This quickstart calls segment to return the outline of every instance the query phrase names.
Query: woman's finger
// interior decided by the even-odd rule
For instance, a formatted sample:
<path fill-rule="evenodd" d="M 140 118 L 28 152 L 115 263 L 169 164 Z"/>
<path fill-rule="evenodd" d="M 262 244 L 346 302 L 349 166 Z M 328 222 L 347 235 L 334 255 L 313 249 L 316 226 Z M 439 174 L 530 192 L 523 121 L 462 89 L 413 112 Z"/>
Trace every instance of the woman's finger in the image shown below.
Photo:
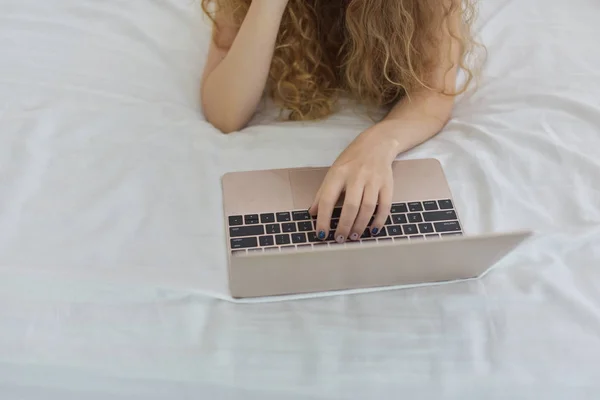
<path fill-rule="evenodd" d="M 349 238 L 354 241 L 358 240 L 362 236 L 375 212 L 380 190 L 379 185 L 369 184 L 365 188 L 359 212 L 352 229 Z"/>
<path fill-rule="evenodd" d="M 354 225 L 361 206 L 363 196 L 365 187 L 363 183 L 354 184 L 346 189 L 345 198 L 341 215 L 335 235 L 335 240 L 339 243 L 344 243 L 348 238 Z"/>
<path fill-rule="evenodd" d="M 314 217 L 314 216 L 318 215 L 318 209 L 319 209 L 318 205 L 319 203 L 321 190 L 319 190 L 316 195 L 312 205 L 311 206 L 308 211 L 310 215 Z"/>
<path fill-rule="evenodd" d="M 328 179 L 326 178 L 320 191 L 321 194 L 319 200 L 317 208 L 318 210 L 316 231 L 318 239 L 325 240 L 329 234 L 331 218 L 334 208 L 340 196 L 343 189 L 343 181 L 336 179 Z"/>
<path fill-rule="evenodd" d="M 371 226 L 371 234 L 375 235 L 379 234 L 382 229 L 385 225 L 385 223 L 390 214 L 391 210 L 392 198 L 392 188 L 391 184 L 386 184 L 380 189 L 379 194 L 379 203 L 377 211 L 373 222 Z"/>

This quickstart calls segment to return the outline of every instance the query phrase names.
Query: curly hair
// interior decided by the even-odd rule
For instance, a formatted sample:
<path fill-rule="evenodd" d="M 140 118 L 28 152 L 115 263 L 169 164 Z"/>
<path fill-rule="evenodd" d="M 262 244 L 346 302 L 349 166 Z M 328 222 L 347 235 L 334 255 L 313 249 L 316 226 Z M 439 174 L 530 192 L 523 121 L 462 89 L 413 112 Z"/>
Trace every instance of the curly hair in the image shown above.
<path fill-rule="evenodd" d="M 346 94 L 371 107 L 389 106 L 405 96 L 424 88 L 437 91 L 452 97 L 466 92 L 474 76 L 466 61 L 476 45 L 471 33 L 471 27 L 475 17 L 475 0 L 289 0 L 281 25 L 269 75 L 268 92 L 290 120 L 313 120 L 327 117 L 334 112 L 340 95 Z M 444 34 L 448 34 L 460 44 L 460 64 L 454 66 L 466 72 L 467 80 L 458 89 L 448 93 L 447 89 L 433 88 L 430 73 L 440 62 L 440 43 Z M 213 19 L 208 7 L 213 2 L 217 10 L 227 14 L 237 26 L 241 25 L 252 0 L 202 0 L 203 10 Z M 448 20 L 459 12 L 463 23 L 457 27 Z"/>

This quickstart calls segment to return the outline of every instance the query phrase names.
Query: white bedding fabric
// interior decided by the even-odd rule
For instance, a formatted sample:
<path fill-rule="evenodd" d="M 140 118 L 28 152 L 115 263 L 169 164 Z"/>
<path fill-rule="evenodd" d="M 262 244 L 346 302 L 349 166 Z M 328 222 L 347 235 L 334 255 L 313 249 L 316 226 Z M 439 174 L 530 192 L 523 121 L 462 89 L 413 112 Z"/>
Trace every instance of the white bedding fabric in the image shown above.
<path fill-rule="evenodd" d="M 483 0 L 480 34 L 490 53 L 479 90 L 459 100 L 453 119 L 442 134 L 404 157 L 435 157 L 442 160 L 466 228 L 470 233 L 533 229 L 539 234 L 481 280 L 447 285 L 265 304 L 240 305 L 228 301 L 219 176 L 226 171 L 330 164 L 351 139 L 369 124 L 349 110 L 317 124 L 274 123 L 272 110 L 262 112 L 245 132 L 226 137 L 219 134 L 202 118 L 198 98 L 199 79 L 208 43 L 208 32 L 196 0 L 0 0 L 0 399 L 121 399 L 134 397 L 148 399 L 280 399 L 427 398 L 438 399 L 597 398 L 600 385 L 600 54 L 598 50 L 600 4 L 595 0 Z"/>

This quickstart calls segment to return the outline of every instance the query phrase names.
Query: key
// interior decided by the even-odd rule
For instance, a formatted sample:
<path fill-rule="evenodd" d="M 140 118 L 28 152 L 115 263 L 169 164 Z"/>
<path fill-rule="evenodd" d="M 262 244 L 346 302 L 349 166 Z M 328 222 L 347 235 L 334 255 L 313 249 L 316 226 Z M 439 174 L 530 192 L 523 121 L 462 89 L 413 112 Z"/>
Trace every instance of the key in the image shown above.
<path fill-rule="evenodd" d="M 397 225 L 387 227 L 388 233 L 391 236 L 402 236 L 402 230 L 401 226 Z"/>
<path fill-rule="evenodd" d="M 287 223 L 283 223 L 282 225 L 282 228 L 284 233 L 292 233 L 297 231 L 296 224 L 297 223 L 291 222 Z M 277 233 L 279 233 L 278 231 Z"/>
<path fill-rule="evenodd" d="M 442 236 L 444 237 L 457 236 L 461 236 L 463 235 L 462 232 L 455 232 L 451 233 L 443 233 Z"/>
<path fill-rule="evenodd" d="M 296 234 L 292 234 L 292 243 L 296 244 L 301 243 L 305 243 L 307 242 L 307 238 L 305 233 L 294 233 Z"/>
<path fill-rule="evenodd" d="M 461 229 L 460 225 L 458 221 L 452 221 L 450 222 L 439 222 L 434 224 L 435 226 L 436 231 L 440 233 L 453 232 L 460 231 Z"/>
<path fill-rule="evenodd" d="M 451 200 L 441 200 L 437 203 L 439 203 L 440 209 L 444 210 L 447 209 L 454 209 L 453 204 Z"/>
<path fill-rule="evenodd" d="M 415 236 L 410 236 L 410 239 L 413 240 L 423 240 L 426 238 L 422 235 L 413 235 Z"/>
<path fill-rule="evenodd" d="M 418 233 L 417 226 L 413 224 L 409 224 L 411 225 L 404 225 L 403 228 L 405 235 L 413 235 Z"/>
<path fill-rule="evenodd" d="M 393 215 L 392 218 L 394 224 L 404 224 L 408 223 L 407 219 L 405 214 L 395 214 L 397 215 Z"/>
<path fill-rule="evenodd" d="M 230 216 L 229 219 L 229 225 L 232 226 L 236 226 L 243 225 L 243 217 L 240 215 L 236 216 Z"/>
<path fill-rule="evenodd" d="M 274 246 L 274 237 L 272 236 L 262 236 L 259 238 L 260 246 L 264 247 L 273 246 Z"/>
<path fill-rule="evenodd" d="M 282 235 L 276 235 L 275 237 L 277 246 L 278 245 L 287 245 L 291 243 L 290 236 L 289 234 L 280 234 Z"/>
<path fill-rule="evenodd" d="M 390 217 L 388 216 L 386 220 L 385 225 L 392 225 L 392 221 Z"/>
<path fill-rule="evenodd" d="M 311 231 L 314 229 L 313 226 L 313 222 L 311 221 L 305 221 L 301 222 L 298 222 L 298 230 L 302 232 L 306 232 Z"/>
<path fill-rule="evenodd" d="M 294 221 L 299 221 L 312 220 L 312 218 L 308 212 L 309 211 L 295 211 L 292 213 L 292 217 Z"/>
<path fill-rule="evenodd" d="M 258 214 L 252 214 L 250 215 L 245 215 L 244 219 L 246 225 L 254 224 L 258 224 L 259 222 L 259 218 Z"/>
<path fill-rule="evenodd" d="M 361 238 L 362 239 L 370 238 L 371 237 L 371 233 L 369 229 L 365 229 L 365 230 L 362 235 Z"/>
<path fill-rule="evenodd" d="M 328 237 L 327 235 L 326 241 L 335 241 L 335 231 L 330 231 Z"/>
<path fill-rule="evenodd" d="M 376 238 L 383 237 L 387 236 L 387 232 L 385 227 L 384 227 L 375 235 L 371 235 L 374 237 L 378 237 Z"/>
<path fill-rule="evenodd" d="M 407 213 L 408 211 L 407 205 L 404 203 L 401 203 L 397 204 L 393 204 L 393 206 L 391 208 L 391 212 L 392 214 Z"/>
<path fill-rule="evenodd" d="M 408 204 L 409 210 L 412 212 L 416 212 L 423 211 L 423 208 L 421 203 L 419 202 L 413 202 Z"/>
<path fill-rule="evenodd" d="M 429 240 L 439 239 L 441 237 L 437 234 L 428 234 L 427 236 L 426 234 L 426 239 Z"/>
<path fill-rule="evenodd" d="M 433 233 L 434 232 L 434 228 L 432 224 L 430 223 L 426 223 L 422 224 L 419 224 L 419 229 L 420 233 L 425 234 Z"/>
<path fill-rule="evenodd" d="M 252 226 L 233 227 L 229 230 L 231 238 L 238 237 L 265 235 L 264 229 L 262 225 L 256 225 Z"/>
<path fill-rule="evenodd" d="M 308 235 L 308 240 L 310 243 L 314 243 L 321 242 L 318 238 L 316 232 L 308 232 L 307 237 Z"/>
<path fill-rule="evenodd" d="M 412 214 L 408 214 L 408 221 L 411 223 L 417 223 L 424 222 L 420 213 L 414 213 Z"/>
<path fill-rule="evenodd" d="M 291 217 L 289 212 L 281 212 L 277 213 L 277 221 L 280 222 L 287 222 L 291 221 Z"/>
<path fill-rule="evenodd" d="M 424 209 L 428 211 L 434 211 L 439 209 L 438 206 L 437 202 L 433 201 L 428 201 L 423 203 L 424 205 Z"/>
<path fill-rule="evenodd" d="M 231 248 L 234 249 L 238 249 L 253 248 L 258 246 L 258 241 L 256 237 L 248 237 L 246 238 L 238 238 L 232 239 L 230 240 Z"/>
<path fill-rule="evenodd" d="M 457 218 L 456 212 L 452 210 L 447 211 L 425 212 L 423 215 L 425 222 L 436 222 L 456 220 Z"/>
<path fill-rule="evenodd" d="M 337 219 L 332 219 L 330 223 L 330 229 L 334 229 L 333 230 L 337 229 L 339 222 L 339 220 Z"/>
<path fill-rule="evenodd" d="M 261 223 L 266 224 L 275 222 L 275 215 L 271 213 L 267 214 L 261 214 L 260 219 L 261 219 Z"/>
<path fill-rule="evenodd" d="M 281 230 L 279 224 L 271 224 L 266 226 L 266 232 L 269 234 L 276 234 L 281 233 Z"/>
<path fill-rule="evenodd" d="M 335 207 L 332 214 L 332 218 L 339 219 L 341 216 L 342 208 L 340 207 Z"/>

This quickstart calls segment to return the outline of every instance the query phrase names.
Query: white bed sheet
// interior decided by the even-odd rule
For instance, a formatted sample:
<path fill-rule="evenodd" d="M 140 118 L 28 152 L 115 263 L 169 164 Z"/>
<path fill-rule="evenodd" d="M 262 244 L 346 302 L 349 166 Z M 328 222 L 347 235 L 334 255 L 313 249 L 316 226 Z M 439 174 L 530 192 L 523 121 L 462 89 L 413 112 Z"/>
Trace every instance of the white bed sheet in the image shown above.
<path fill-rule="evenodd" d="M 272 110 L 263 111 L 245 132 L 225 138 L 204 121 L 198 103 L 198 88 L 208 37 L 197 2 L 185 0 L 46 0 L 0 0 L 0 398 L 77 398 L 343 398 L 407 396 L 422 398 L 597 398 L 600 351 L 600 57 L 597 47 L 599 3 L 591 0 L 489 0 L 482 2 L 481 33 L 490 55 L 479 90 L 459 100 L 453 120 L 441 135 L 408 154 L 407 158 L 436 157 L 442 161 L 467 230 L 472 233 L 535 228 L 537 236 L 481 280 L 441 286 L 265 304 L 240 305 L 228 301 L 219 178 L 226 171 L 328 164 L 368 122 L 348 110 L 320 124 L 276 124 Z"/>

